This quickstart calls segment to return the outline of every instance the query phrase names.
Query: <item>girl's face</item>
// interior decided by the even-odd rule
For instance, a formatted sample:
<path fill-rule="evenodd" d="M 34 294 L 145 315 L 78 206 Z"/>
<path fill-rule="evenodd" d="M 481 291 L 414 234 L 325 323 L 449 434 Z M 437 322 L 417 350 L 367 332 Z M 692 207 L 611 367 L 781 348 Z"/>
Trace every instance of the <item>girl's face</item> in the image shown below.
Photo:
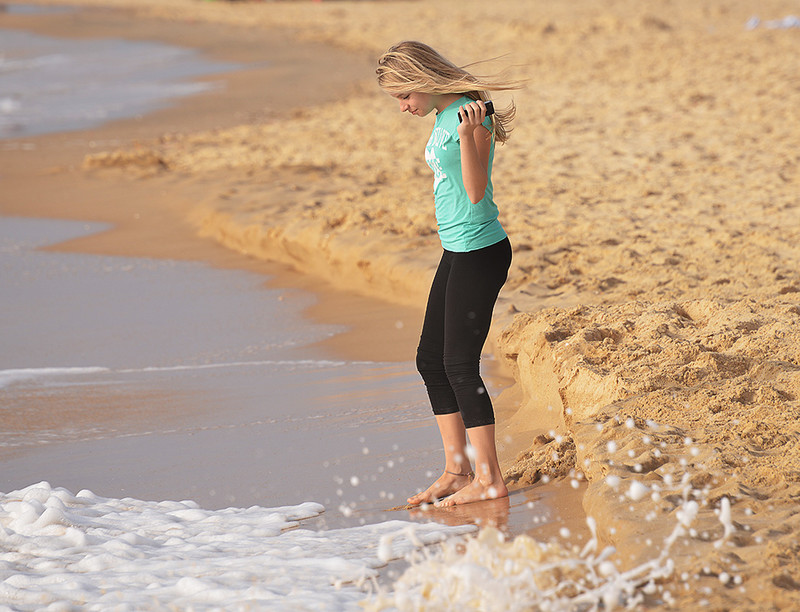
<path fill-rule="evenodd" d="M 435 102 L 434 98 L 431 94 L 420 92 L 411 92 L 413 93 L 395 94 L 391 95 L 399 101 L 401 112 L 409 112 L 414 115 L 422 117 L 428 115 L 435 107 Z"/>

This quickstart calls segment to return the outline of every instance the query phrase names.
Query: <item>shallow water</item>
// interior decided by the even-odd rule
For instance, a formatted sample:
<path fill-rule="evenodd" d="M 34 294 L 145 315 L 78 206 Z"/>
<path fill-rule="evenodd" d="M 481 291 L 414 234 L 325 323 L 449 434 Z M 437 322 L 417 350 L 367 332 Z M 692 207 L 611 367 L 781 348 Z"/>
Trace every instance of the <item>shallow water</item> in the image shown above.
<path fill-rule="evenodd" d="M 98 40 L 62 39 L 13 30 L 0 29 L 0 140 L 47 133 L 86 129 L 112 120 L 137 116 L 167 106 L 171 99 L 196 94 L 214 87 L 213 81 L 200 82 L 193 79 L 232 70 L 237 65 L 204 59 L 196 51 L 158 43 L 112 39 Z M 11 4 L 9 12 L 23 12 Z"/>
<path fill-rule="evenodd" d="M 411 362 L 389 363 L 337 360 L 314 349 L 311 344 L 342 329 L 308 322 L 301 313 L 316 298 L 298 290 L 266 287 L 263 275 L 212 268 L 202 264 L 148 259 L 94 256 L 43 250 L 48 245 L 104 229 L 98 224 L 0 217 L 0 313 L 0 491 L 18 489 L 43 480 L 74 491 L 87 488 L 102 496 L 147 499 L 191 499 L 210 509 L 257 504 L 271 506 L 313 501 L 326 505 L 318 526 L 338 527 L 408 517 L 409 512 L 386 512 L 433 478 L 441 463 L 441 444 L 421 381 Z M 555 492 L 529 489 L 513 493 L 510 505 L 473 512 L 415 514 L 416 519 L 463 523 L 486 519 L 518 532 L 527 529 L 533 505 L 544 524 L 556 521 Z"/>
<path fill-rule="evenodd" d="M 67 6 L 57 6 L 35 5 L 7 3 L 2 3 L 0 6 L 0 12 L 4 12 L 10 14 L 24 14 L 31 15 L 60 13 L 70 13 L 75 11 L 75 8 Z"/>
<path fill-rule="evenodd" d="M 409 490 L 437 449 L 438 435 L 432 429 L 425 397 L 411 364 L 336 361 L 311 353 L 306 346 L 340 330 L 304 321 L 300 313 L 315 298 L 296 291 L 266 288 L 260 274 L 210 269 L 202 264 L 48 252 L 37 248 L 103 228 L 79 223 L 7 218 L 0 220 L 0 269 L 3 277 L 0 367 L 0 455 L 3 459 L 0 490 L 19 488 L 43 479 L 74 489 L 91 488 L 98 494 L 156 499 L 191 498 L 210 508 L 256 504 L 282 505 L 314 500 L 329 505 L 390 502 L 395 491 Z"/>

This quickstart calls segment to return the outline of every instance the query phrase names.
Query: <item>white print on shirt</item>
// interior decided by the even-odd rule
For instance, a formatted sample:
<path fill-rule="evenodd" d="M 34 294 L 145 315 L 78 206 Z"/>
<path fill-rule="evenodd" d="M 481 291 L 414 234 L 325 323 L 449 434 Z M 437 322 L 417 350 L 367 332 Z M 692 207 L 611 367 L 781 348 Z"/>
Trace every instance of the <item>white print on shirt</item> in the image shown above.
<path fill-rule="evenodd" d="M 436 127 L 433 132 L 429 140 L 428 144 L 432 147 L 440 147 L 444 150 L 448 149 L 445 143 L 450 135 L 446 130 L 440 127 Z"/>
<path fill-rule="evenodd" d="M 433 148 L 431 147 L 425 149 L 425 159 L 430 168 L 433 170 L 434 176 L 434 189 L 436 188 L 440 181 L 447 178 L 447 177 L 440 165 L 440 161 L 435 155 Z"/>
<path fill-rule="evenodd" d="M 425 151 L 425 158 L 427 163 L 434 173 L 434 190 L 441 181 L 447 177 L 440 164 L 440 160 L 435 156 L 435 147 L 439 147 L 443 150 L 447 150 L 446 142 L 450 135 L 447 131 L 440 127 L 436 127 L 431 136 Z"/>

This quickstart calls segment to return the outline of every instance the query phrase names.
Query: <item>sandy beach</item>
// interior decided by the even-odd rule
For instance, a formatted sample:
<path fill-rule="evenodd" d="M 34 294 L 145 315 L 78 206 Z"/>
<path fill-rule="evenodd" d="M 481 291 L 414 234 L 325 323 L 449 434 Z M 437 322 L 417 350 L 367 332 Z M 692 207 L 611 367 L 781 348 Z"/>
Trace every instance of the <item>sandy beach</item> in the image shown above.
<path fill-rule="evenodd" d="M 493 179 L 502 219 L 514 246 L 513 270 L 497 307 L 489 349 L 516 384 L 499 399 L 499 423 L 506 477 L 519 488 L 553 480 L 581 486 L 583 511 L 597 529 L 596 551 L 534 545 L 525 534 L 504 542 L 487 529 L 467 547 L 418 561 L 395 585 L 397 593 L 424 593 L 417 609 L 433 609 L 445 602 L 488 602 L 493 598 L 458 565 L 477 562 L 496 583 L 534 607 L 535 591 L 576 580 L 565 591 L 583 592 L 586 565 L 559 566 L 558 577 L 531 568 L 557 559 L 578 560 L 612 545 L 615 551 L 592 566 L 592 580 L 621 583 L 613 602 L 655 609 L 788 610 L 800 607 L 800 402 L 800 121 L 800 56 L 796 53 L 800 29 L 783 19 L 799 9 L 789 0 L 640 3 L 625 0 L 536 3 L 512 0 L 498 8 L 477 2 L 198 2 L 194 0 L 52 0 L 36 4 L 86 5 L 97 9 L 73 23 L 75 36 L 89 36 L 117 21 L 110 8 L 127 16 L 116 36 L 173 41 L 228 61 L 255 62 L 254 51 L 288 54 L 285 73 L 266 66 L 243 69 L 226 81 L 237 103 L 227 116 L 208 94 L 187 113 L 185 106 L 103 126 L 85 134 L 27 138 L 0 148 L 4 215 L 104 221 L 116 229 L 58 246 L 76 252 L 191 259 L 248 270 L 294 269 L 323 296 L 312 315 L 327 323 L 360 323 L 328 349 L 366 359 L 399 360 L 413 350 L 420 313 L 438 254 L 428 175 L 421 153 L 431 125 L 405 115 L 374 85 L 374 58 L 392 43 L 407 38 L 425 40 L 462 64 L 493 57 L 485 72 L 506 68 L 528 85 L 513 96 L 519 112 L 510 142 L 498 150 Z M 56 19 L 8 15 L 5 26 L 54 31 Z M 379 299 L 386 308 L 363 315 L 356 295 Z M 287 85 L 258 89 L 258 79 Z M 383 604 L 404 607 L 390 596 Z"/>

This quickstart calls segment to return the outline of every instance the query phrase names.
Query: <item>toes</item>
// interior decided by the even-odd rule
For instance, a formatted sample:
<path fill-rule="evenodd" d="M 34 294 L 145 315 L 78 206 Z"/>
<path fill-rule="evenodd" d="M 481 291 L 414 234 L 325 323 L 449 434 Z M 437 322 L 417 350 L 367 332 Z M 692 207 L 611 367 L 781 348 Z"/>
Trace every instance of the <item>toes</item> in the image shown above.
<path fill-rule="evenodd" d="M 424 491 L 412 496 L 407 499 L 407 503 L 415 505 L 420 505 L 426 503 L 430 503 L 438 498 L 436 496 L 429 493 L 429 491 Z"/>
<path fill-rule="evenodd" d="M 442 507 L 442 501 L 453 494 L 460 489 L 452 479 L 443 481 L 438 480 L 425 491 L 416 494 L 407 499 L 407 503 L 412 505 L 433 504 L 437 507 Z M 446 506 L 453 505 L 458 502 L 451 501 L 443 505 Z M 470 486 L 468 481 L 466 486 Z"/>

